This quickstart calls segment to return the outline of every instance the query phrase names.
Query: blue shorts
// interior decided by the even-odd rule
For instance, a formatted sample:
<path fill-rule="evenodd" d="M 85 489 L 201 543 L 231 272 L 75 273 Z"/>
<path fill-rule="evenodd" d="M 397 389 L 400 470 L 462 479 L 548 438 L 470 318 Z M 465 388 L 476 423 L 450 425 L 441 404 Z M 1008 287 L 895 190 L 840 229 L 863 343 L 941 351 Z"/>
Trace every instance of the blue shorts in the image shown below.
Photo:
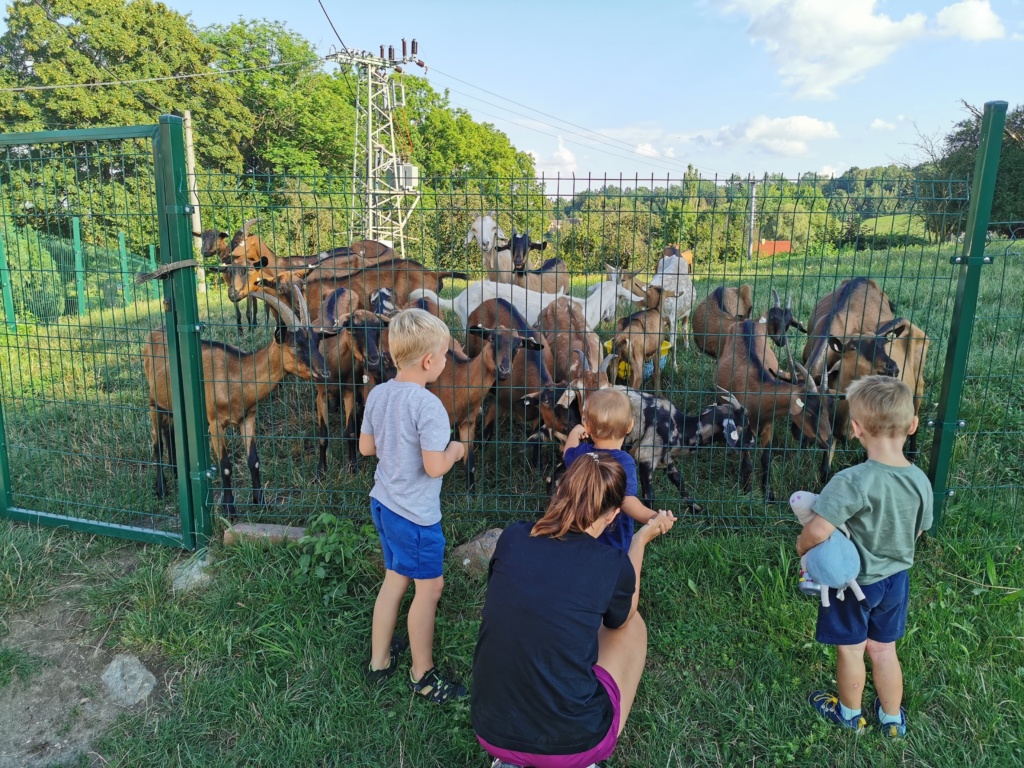
<path fill-rule="evenodd" d="M 371 498 L 371 515 L 380 539 L 386 568 L 411 579 L 432 579 L 442 576 L 445 545 L 445 539 L 439 522 L 429 526 L 419 525 L 395 513 L 375 499 Z"/>
<path fill-rule="evenodd" d="M 881 643 L 894 642 L 904 636 L 909 602 L 909 572 L 905 570 L 862 588 L 866 599 L 860 602 L 848 588 L 844 601 L 836 600 L 834 589 L 829 591 L 831 605 L 827 609 L 819 604 L 816 637 L 818 642 L 831 645 L 857 645 L 868 639 Z"/>

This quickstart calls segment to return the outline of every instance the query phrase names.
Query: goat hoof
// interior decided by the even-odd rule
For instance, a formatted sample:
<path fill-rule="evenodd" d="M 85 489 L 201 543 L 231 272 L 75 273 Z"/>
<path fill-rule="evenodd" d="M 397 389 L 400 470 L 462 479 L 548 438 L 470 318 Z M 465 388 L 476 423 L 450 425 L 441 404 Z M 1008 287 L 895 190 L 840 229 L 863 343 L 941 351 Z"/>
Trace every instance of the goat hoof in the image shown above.
<path fill-rule="evenodd" d="M 260 507 L 265 506 L 266 500 L 261 488 L 253 491 L 252 502 L 253 506 Z"/>
<path fill-rule="evenodd" d="M 700 515 L 703 511 L 702 506 L 691 501 L 686 502 L 689 511 L 691 514 Z"/>
<path fill-rule="evenodd" d="M 777 500 L 773 491 L 769 490 L 765 493 L 765 499 L 766 503 L 776 503 Z"/>

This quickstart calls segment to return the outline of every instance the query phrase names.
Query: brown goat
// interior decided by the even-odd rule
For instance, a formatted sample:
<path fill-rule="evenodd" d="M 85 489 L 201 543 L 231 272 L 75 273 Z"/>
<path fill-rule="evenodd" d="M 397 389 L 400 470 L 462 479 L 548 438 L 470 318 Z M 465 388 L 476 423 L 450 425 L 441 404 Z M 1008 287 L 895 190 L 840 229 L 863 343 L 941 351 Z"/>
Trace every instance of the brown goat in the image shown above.
<path fill-rule="evenodd" d="M 655 286 L 648 286 L 647 291 L 647 308 L 617 321 L 617 329 L 613 343 L 613 353 L 629 363 L 630 369 L 629 387 L 640 390 L 643 383 L 643 366 L 646 359 L 654 358 L 654 390 L 658 391 L 660 387 L 660 347 L 664 338 L 668 318 L 662 317 L 661 306 L 662 297 L 673 295 Z"/>
<path fill-rule="evenodd" d="M 713 358 L 718 358 L 726 340 L 733 334 L 736 324 L 750 317 L 753 307 L 751 286 L 743 285 L 738 288 L 721 286 L 717 288 L 693 310 L 691 321 L 692 336 L 695 344 L 702 351 Z"/>
<path fill-rule="evenodd" d="M 778 362 L 768 343 L 767 324 L 744 319 L 736 325 L 734 333 L 724 340 L 716 369 L 716 383 L 718 387 L 734 394 L 745 409 L 750 426 L 757 436 L 761 454 L 762 489 L 766 500 L 771 502 L 775 498 L 769 484 L 769 478 L 774 421 L 788 415 L 794 436 L 803 443 L 811 442 L 826 452 L 821 467 L 822 475 L 827 474 L 832 447 L 831 412 L 831 398 L 827 396 L 827 371 L 824 375 L 820 393 L 813 378 L 799 364 L 794 367 L 804 378 L 803 384 L 786 381 L 778 377 Z M 744 493 L 751 489 L 752 470 L 749 456 L 744 452 L 741 467 L 741 481 Z"/>
<path fill-rule="evenodd" d="M 876 374 L 893 376 L 904 380 L 915 392 L 915 415 L 919 412 L 924 395 L 924 368 L 930 343 L 924 331 L 904 318 L 898 318 L 880 327 L 877 334 L 849 340 L 840 347 L 839 339 L 833 338 L 830 343 L 839 358 L 828 374 L 836 384 L 836 393 L 841 396 L 845 393 L 850 383 L 860 377 Z M 836 407 L 835 436 L 845 439 L 849 436 L 849 407 L 845 397 L 840 397 Z M 909 437 L 907 452 L 908 457 L 917 457 L 917 437 L 916 432 Z"/>
<path fill-rule="evenodd" d="M 545 362 L 554 381 L 565 382 L 576 377 L 584 370 L 596 370 L 600 364 L 602 353 L 600 338 L 596 333 L 588 330 L 584 314 L 570 298 L 560 297 L 548 304 L 541 312 L 536 326 L 543 335 L 550 353 L 550 360 L 546 356 Z"/>
<path fill-rule="evenodd" d="M 810 330 L 803 354 L 803 359 L 809 373 L 814 377 L 820 377 L 822 372 L 835 364 L 838 355 L 828 342 L 832 336 L 844 342 L 857 337 L 874 334 L 877 329 L 895 318 L 896 309 L 890 298 L 874 281 L 864 277 L 858 277 L 843 281 L 837 289 L 822 298 L 816 305 L 807 324 Z"/>
<path fill-rule="evenodd" d="M 537 391 L 551 384 L 552 380 L 544 358 L 544 339 L 538 332 L 532 329 L 514 306 L 503 298 L 486 300 L 469 315 L 469 327 L 482 326 L 494 329 L 495 334 L 514 337 L 520 340 L 516 353 L 510 360 L 508 375 L 503 377 L 501 363 L 498 369 L 498 380 L 495 385 L 495 401 L 484 418 L 481 439 L 486 441 L 492 437 L 498 416 L 502 413 L 508 413 L 531 426 L 541 417 L 537 408 L 524 404 L 522 398 L 529 393 Z M 467 340 L 467 352 L 471 355 L 478 354 L 482 344 L 482 340 L 470 336 Z M 534 466 L 540 462 L 539 449 L 534 451 Z"/>
<path fill-rule="evenodd" d="M 259 458 L 255 442 L 257 404 L 271 393 L 288 373 L 307 379 L 323 379 L 326 375 L 324 360 L 317 348 L 317 337 L 310 327 L 309 315 L 299 293 L 296 299 L 301 311 L 299 319 L 279 298 L 256 292 L 253 296 L 273 305 L 286 325 L 284 330 L 279 329 L 271 343 L 255 352 L 248 353 L 221 342 L 200 341 L 206 406 L 213 457 L 219 462 L 222 482 L 222 506 L 227 517 L 234 520 L 235 510 L 232 483 L 233 465 L 225 437 L 228 428 L 236 428 L 244 439 L 253 489 L 253 505 L 261 505 L 263 501 Z M 143 364 L 149 389 L 149 402 L 153 431 L 153 449 L 156 468 L 155 494 L 161 498 L 167 495 L 161 464 L 163 436 L 170 437 L 172 412 L 166 331 L 159 329 L 151 332 L 142 349 Z"/>
<path fill-rule="evenodd" d="M 520 236 L 514 229 L 510 244 L 513 274 L 513 283 L 523 288 L 540 293 L 556 294 L 560 292 L 569 295 L 571 288 L 571 280 L 568 266 L 563 260 L 555 258 L 546 260 L 539 268 L 535 268 L 529 259 L 529 251 L 534 250 L 543 251 L 547 246 L 547 242 L 531 243 L 528 231 Z"/>
<path fill-rule="evenodd" d="M 484 400 L 497 380 L 507 380 L 511 373 L 512 361 L 521 345 L 528 344 L 534 341 L 508 332 L 510 329 L 492 329 L 473 325 L 469 330 L 470 338 L 481 338 L 486 342 L 480 354 L 469 359 L 462 355 L 457 343 L 452 344 L 447 356 L 446 365 L 438 378 L 426 387 L 441 400 L 448 414 L 450 424 L 456 431 L 465 449 L 464 462 L 466 470 L 467 491 L 472 491 L 475 486 L 475 462 L 473 447 L 476 420 L 481 411 Z"/>
<path fill-rule="evenodd" d="M 343 438 L 349 441 L 349 470 L 354 474 L 357 470 L 358 416 L 359 404 L 363 403 L 374 385 L 393 378 L 396 372 L 386 352 L 384 333 L 388 320 L 368 311 L 359 309 L 355 297 L 344 288 L 338 288 L 322 304 L 315 330 L 323 334 L 321 346 L 329 381 L 316 384 L 319 452 L 316 479 L 322 479 L 326 474 L 326 453 L 328 445 L 328 396 L 333 393 L 340 393 L 343 406 Z"/>

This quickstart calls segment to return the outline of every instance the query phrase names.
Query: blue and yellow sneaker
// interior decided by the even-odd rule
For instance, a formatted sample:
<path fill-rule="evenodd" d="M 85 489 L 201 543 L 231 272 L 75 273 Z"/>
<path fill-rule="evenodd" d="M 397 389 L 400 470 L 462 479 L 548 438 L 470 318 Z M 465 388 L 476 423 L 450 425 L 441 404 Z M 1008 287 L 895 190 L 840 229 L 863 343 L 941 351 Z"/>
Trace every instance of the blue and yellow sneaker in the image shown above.
<path fill-rule="evenodd" d="M 907 719 L 905 710 L 901 705 L 899 714 L 901 719 L 899 723 L 886 723 L 881 720 L 884 714 L 879 700 L 876 696 L 874 703 L 874 708 L 876 716 L 878 720 L 878 727 L 883 736 L 893 739 L 903 738 L 906 735 Z"/>
<path fill-rule="evenodd" d="M 838 697 L 825 691 L 814 691 L 808 697 L 808 701 L 820 716 L 840 726 L 851 730 L 858 734 L 862 733 L 866 725 L 866 719 L 861 715 L 848 720 L 842 716 Z"/>

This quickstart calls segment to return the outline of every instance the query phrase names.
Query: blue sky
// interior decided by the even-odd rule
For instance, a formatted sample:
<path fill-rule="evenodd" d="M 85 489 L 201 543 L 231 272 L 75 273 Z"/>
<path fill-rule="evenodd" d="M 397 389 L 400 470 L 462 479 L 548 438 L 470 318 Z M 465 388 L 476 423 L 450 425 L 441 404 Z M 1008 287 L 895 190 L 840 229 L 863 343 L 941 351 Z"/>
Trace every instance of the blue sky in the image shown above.
<path fill-rule="evenodd" d="M 916 133 L 940 134 L 965 115 L 958 101 L 1008 100 L 1012 106 L 1024 101 L 1024 0 L 726 0 L 612 3 L 601 0 L 490 2 L 405 1 L 363 2 L 323 1 L 347 47 L 375 50 L 380 43 L 399 45 L 401 37 L 417 37 L 435 89 L 451 89 L 452 102 L 507 133 L 517 147 L 536 154 L 538 170 L 549 174 L 678 175 L 690 162 L 706 173 L 828 172 L 917 158 Z M 201 27 L 242 17 L 280 19 L 325 52 L 338 45 L 316 0 L 246 0 L 164 0 Z"/>

